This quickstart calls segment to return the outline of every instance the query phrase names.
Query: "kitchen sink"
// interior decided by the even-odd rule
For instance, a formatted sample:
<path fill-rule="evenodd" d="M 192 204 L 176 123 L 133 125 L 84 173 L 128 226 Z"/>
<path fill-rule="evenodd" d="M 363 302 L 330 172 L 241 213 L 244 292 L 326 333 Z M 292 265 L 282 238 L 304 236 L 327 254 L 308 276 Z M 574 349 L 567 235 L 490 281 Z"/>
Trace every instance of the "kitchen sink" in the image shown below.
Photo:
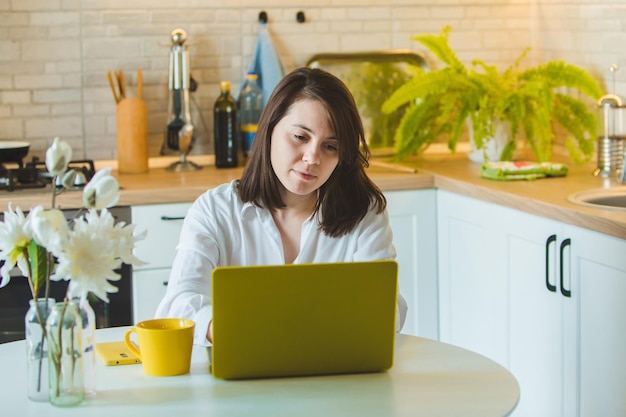
<path fill-rule="evenodd" d="M 568 197 L 568 201 L 578 205 L 602 209 L 622 210 L 626 212 L 626 186 L 624 187 L 617 187 L 588 190 L 572 194 Z"/>

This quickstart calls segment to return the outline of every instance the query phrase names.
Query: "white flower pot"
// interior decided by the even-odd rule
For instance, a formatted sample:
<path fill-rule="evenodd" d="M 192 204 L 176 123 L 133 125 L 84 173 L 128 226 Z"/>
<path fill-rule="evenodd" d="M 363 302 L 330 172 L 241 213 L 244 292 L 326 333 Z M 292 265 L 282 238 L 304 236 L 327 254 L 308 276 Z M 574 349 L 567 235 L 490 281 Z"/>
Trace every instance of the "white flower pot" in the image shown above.
<path fill-rule="evenodd" d="M 502 154 L 505 149 L 510 137 L 510 122 L 498 119 L 494 121 L 494 132 L 493 137 L 484 140 L 481 148 L 479 148 L 474 141 L 472 124 L 470 119 L 468 122 L 469 140 L 472 149 L 468 153 L 469 159 L 478 163 L 500 161 Z"/>

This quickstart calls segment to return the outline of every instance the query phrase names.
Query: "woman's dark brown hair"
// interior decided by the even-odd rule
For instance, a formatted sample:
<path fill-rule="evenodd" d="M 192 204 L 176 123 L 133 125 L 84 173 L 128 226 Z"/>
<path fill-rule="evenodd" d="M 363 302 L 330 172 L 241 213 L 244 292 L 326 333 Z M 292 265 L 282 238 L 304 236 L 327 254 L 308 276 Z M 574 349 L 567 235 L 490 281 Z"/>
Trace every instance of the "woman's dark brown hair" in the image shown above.
<path fill-rule="evenodd" d="M 371 207 L 375 207 L 378 214 L 386 208 L 386 200 L 379 188 L 368 178 L 365 172 L 370 154 L 365 140 L 362 122 L 352 95 L 343 82 L 333 75 L 321 69 L 299 68 L 283 77 L 272 93 L 261 116 L 255 138 L 244 170 L 238 186 L 241 199 L 272 210 L 280 209 L 285 207 L 280 193 L 283 187 L 271 166 L 270 153 L 271 136 L 275 127 L 296 101 L 304 99 L 316 100 L 324 106 L 328 114 L 330 126 L 338 140 L 338 151 L 339 163 L 326 183 L 319 188 L 318 198 L 315 210 L 316 215 L 321 214 L 320 227 L 324 233 L 332 237 L 338 237 L 351 231 L 364 217 Z"/>

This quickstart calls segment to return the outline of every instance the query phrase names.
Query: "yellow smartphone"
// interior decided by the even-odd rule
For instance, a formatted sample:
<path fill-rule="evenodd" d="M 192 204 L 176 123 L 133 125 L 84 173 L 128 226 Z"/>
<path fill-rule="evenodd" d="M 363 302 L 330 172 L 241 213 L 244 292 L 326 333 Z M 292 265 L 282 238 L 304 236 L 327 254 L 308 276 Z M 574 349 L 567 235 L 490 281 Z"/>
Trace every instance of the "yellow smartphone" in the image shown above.
<path fill-rule="evenodd" d="M 123 341 L 121 342 L 112 342 L 96 343 L 96 352 L 105 365 L 110 366 L 137 364 L 141 363 L 140 359 L 135 354 L 131 352 Z"/>

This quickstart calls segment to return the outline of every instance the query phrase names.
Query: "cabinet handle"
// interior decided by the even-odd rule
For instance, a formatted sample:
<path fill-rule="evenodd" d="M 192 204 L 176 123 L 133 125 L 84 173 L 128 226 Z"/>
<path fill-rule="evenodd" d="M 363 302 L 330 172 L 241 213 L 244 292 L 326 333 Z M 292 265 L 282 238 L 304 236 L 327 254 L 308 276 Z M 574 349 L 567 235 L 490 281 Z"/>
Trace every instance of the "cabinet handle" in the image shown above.
<path fill-rule="evenodd" d="M 550 284 L 550 244 L 556 243 L 556 239 L 557 239 L 556 235 L 552 235 L 547 238 L 546 244 L 545 268 L 545 281 L 547 289 L 552 292 L 556 292 L 556 285 Z"/>
<path fill-rule="evenodd" d="M 160 220 L 167 221 L 184 220 L 185 216 L 170 216 L 162 215 Z"/>
<path fill-rule="evenodd" d="M 560 290 L 563 296 L 567 297 L 571 297 L 571 290 L 565 289 L 564 284 L 564 253 L 565 249 L 571 245 L 571 239 L 568 238 L 562 241 L 560 248 Z"/>

